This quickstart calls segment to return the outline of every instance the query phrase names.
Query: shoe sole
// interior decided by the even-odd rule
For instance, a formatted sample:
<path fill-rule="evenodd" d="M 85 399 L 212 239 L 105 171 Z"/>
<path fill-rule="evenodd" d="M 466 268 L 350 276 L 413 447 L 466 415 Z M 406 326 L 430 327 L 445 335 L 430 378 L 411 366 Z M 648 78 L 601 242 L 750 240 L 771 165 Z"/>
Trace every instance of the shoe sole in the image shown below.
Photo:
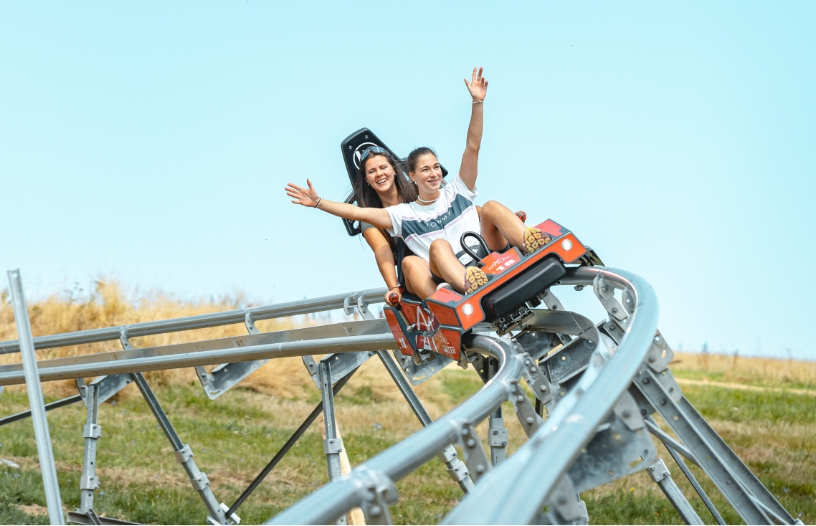
<path fill-rule="evenodd" d="M 550 243 L 552 238 L 538 229 L 533 227 L 528 227 L 525 231 L 524 236 L 525 248 L 528 254 L 531 254 Z"/>
<path fill-rule="evenodd" d="M 469 267 L 466 269 L 465 284 L 466 294 L 469 294 L 487 283 L 488 281 L 487 275 L 482 270 L 477 267 Z"/>

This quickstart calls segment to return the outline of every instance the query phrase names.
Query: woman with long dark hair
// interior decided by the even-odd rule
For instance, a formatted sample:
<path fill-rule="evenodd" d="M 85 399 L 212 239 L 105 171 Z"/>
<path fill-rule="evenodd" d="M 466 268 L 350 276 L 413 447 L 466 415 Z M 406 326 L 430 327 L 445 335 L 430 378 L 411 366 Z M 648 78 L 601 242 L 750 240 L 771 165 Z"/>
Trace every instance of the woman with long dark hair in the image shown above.
<path fill-rule="evenodd" d="M 480 215 L 473 201 L 477 194 L 475 184 L 478 173 L 478 158 L 483 128 L 483 109 L 488 83 L 479 67 L 473 69 L 472 82 L 464 81 L 472 98 L 472 113 L 467 135 L 466 145 L 458 175 L 447 185 L 442 186 L 442 170 L 436 154 L 429 148 L 418 148 L 408 156 L 408 174 L 417 188 L 417 198 L 412 202 L 400 203 L 382 208 L 364 208 L 344 203 L 336 203 L 320 198 L 309 180 L 305 189 L 289 182 L 286 191 L 293 203 L 318 208 L 331 214 L 351 220 L 365 221 L 395 237 L 402 238 L 415 255 L 404 258 L 402 264 L 407 289 L 421 298 L 428 298 L 440 283 L 446 282 L 458 292 L 468 294 L 487 283 L 488 279 L 484 272 L 476 266 L 465 267 L 458 258 L 453 247 L 458 245 L 463 232 L 480 232 L 491 250 L 502 250 L 509 244 L 528 254 L 534 252 L 548 243 L 551 238 L 538 229 L 525 227 L 521 219 L 503 205 L 495 201 L 489 201 L 483 206 Z"/>
<path fill-rule="evenodd" d="M 387 149 L 374 146 L 362 151 L 358 171 L 358 176 L 353 182 L 350 200 L 362 208 L 383 208 L 400 204 L 413 202 L 417 196 L 416 186 L 408 180 L 404 174 L 402 164 Z M 374 253 L 378 268 L 389 290 L 385 293 L 386 301 L 390 306 L 394 293 L 397 302 L 401 300 L 400 285 L 402 284 L 400 263 L 403 257 L 412 254 L 401 239 L 392 237 L 385 230 L 361 220 L 360 227 L 364 238 Z"/>

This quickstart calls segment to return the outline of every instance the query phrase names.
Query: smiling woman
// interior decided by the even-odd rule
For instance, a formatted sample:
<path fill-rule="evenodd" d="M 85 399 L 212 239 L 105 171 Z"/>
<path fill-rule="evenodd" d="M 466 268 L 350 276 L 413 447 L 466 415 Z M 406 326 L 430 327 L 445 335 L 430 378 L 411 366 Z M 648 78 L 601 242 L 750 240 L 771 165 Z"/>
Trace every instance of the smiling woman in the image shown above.
<path fill-rule="evenodd" d="M 405 199 L 407 193 L 398 191 L 394 181 L 402 182 L 397 163 L 384 148 L 376 147 L 366 149 L 361 156 L 361 175 L 355 189 L 360 206 L 333 202 L 320 198 L 309 179 L 305 189 L 291 183 L 285 188 L 293 203 L 318 208 L 337 216 L 366 223 L 381 230 L 383 240 L 388 235 L 402 238 L 413 254 L 401 260 L 407 290 L 423 298 L 430 296 L 443 281 L 459 292 L 470 293 L 487 283 L 487 275 L 477 266 L 465 266 L 459 259 L 453 247 L 458 245 L 464 232 L 479 232 L 491 250 L 502 250 L 510 244 L 529 254 L 548 243 L 549 237 L 536 228 L 525 228 L 523 222 L 505 206 L 495 201 L 488 201 L 479 213 L 474 202 L 477 192 L 475 184 L 478 173 L 478 160 L 483 128 L 484 101 L 488 85 L 481 68 L 474 68 L 471 82 L 464 80 L 472 99 L 472 113 L 468 129 L 466 146 L 458 175 L 444 187 L 442 168 L 434 151 L 427 147 L 415 149 L 408 157 L 408 174 L 418 193 L 415 201 Z M 376 253 L 381 272 L 389 287 L 396 275 L 386 267 L 393 264 L 393 253 L 389 261 L 385 244 L 373 233 L 365 237 Z M 394 299 L 390 290 L 386 299 L 391 304 Z M 368 201 L 373 201 L 376 208 L 369 208 Z"/>

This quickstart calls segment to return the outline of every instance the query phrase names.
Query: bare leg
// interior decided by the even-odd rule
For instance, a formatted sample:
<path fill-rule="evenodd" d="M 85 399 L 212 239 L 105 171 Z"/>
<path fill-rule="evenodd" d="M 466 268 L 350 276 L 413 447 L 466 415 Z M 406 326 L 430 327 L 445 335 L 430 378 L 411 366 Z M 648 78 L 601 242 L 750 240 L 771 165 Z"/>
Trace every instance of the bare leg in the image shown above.
<path fill-rule="evenodd" d="M 437 239 L 431 243 L 429 254 L 430 258 L 430 269 L 433 273 L 442 278 L 456 290 L 461 293 L 464 292 L 463 283 L 464 285 L 465 268 L 455 255 L 453 250 L 449 242 L 443 239 Z"/>
<path fill-rule="evenodd" d="M 496 201 L 488 201 L 482 208 L 480 219 L 481 227 L 481 234 L 491 250 L 502 250 L 508 243 L 526 253 L 533 252 L 549 241 L 549 236 L 534 228 L 527 228 L 518 216 L 503 205 Z"/>
<path fill-rule="evenodd" d="M 499 202 L 490 200 L 482 207 L 481 220 L 481 234 L 491 250 L 500 250 L 505 248 L 508 242 L 513 246 L 520 248 L 524 248 L 524 233 L 525 227 L 520 218 Z"/>
<path fill-rule="evenodd" d="M 428 262 L 417 256 L 406 256 L 402 262 L 402 268 L 406 284 L 408 291 L 423 299 L 427 298 L 434 293 L 436 289 L 436 285 L 431 274 L 431 270 Z"/>

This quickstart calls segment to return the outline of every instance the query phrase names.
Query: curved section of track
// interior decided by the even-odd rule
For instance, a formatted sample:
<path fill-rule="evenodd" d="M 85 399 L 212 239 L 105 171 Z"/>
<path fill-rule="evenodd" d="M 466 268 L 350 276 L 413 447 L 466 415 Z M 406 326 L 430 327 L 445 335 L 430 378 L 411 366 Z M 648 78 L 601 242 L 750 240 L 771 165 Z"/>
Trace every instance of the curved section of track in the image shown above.
<path fill-rule="evenodd" d="M 657 299 L 651 286 L 636 275 L 619 270 L 581 267 L 570 271 L 562 284 L 585 285 L 592 282 L 596 275 L 602 274 L 606 282 L 620 289 L 627 289 L 633 295 L 636 306 L 630 317 L 623 342 L 611 353 L 600 340 L 592 360 L 577 386 L 563 399 L 534 436 L 504 463 L 487 474 L 480 482 L 445 519 L 446 523 L 469 524 L 528 524 L 534 521 L 555 487 L 586 445 L 593 437 L 596 429 L 609 414 L 617 400 L 628 387 L 644 360 L 657 329 L 658 311 Z"/>
<path fill-rule="evenodd" d="M 555 410 L 528 443 L 499 468 L 489 472 L 445 520 L 456 523 L 529 523 L 534 520 L 547 497 L 585 445 L 593 436 L 596 428 L 611 411 L 615 402 L 628 387 L 646 355 L 656 331 L 658 313 L 656 297 L 650 285 L 640 278 L 628 272 L 596 267 L 582 267 L 571 270 L 561 284 L 588 285 L 600 274 L 611 286 L 628 291 L 634 302 L 623 340 L 613 353 L 599 340 L 590 366 L 575 389 L 558 403 Z M 388 487 L 435 456 L 444 446 L 459 441 L 464 424 L 474 425 L 483 420 L 498 406 L 513 394 L 524 367 L 522 357 L 511 342 L 487 336 L 471 336 L 470 348 L 496 357 L 499 362 L 499 372 L 480 391 L 457 408 L 434 423 L 354 469 L 349 475 L 328 484 L 270 520 L 266 524 L 330 524 L 351 508 L 362 505 L 367 497 L 373 499 L 372 491 L 388 492 Z"/>

